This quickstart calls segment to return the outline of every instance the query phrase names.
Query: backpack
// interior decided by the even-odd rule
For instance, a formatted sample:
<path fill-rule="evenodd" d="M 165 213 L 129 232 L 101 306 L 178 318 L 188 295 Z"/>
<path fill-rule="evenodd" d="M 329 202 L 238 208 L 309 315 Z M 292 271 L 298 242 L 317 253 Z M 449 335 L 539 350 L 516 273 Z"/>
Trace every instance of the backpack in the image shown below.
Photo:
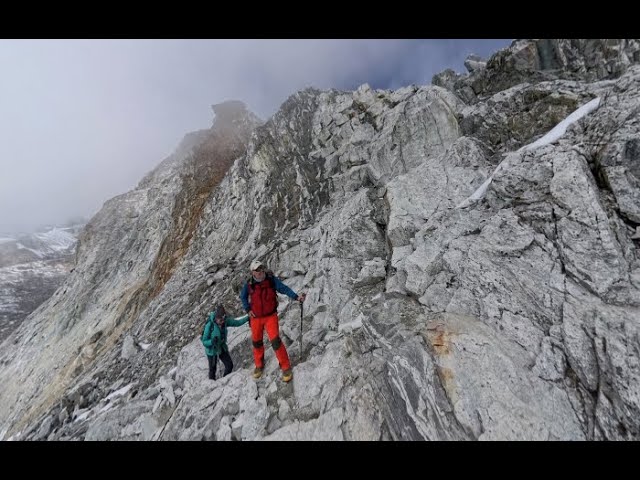
<path fill-rule="evenodd" d="M 204 324 L 203 329 L 201 333 L 201 341 L 203 341 L 205 340 L 204 335 L 206 330 L 207 324 L 211 321 L 211 313 L 209 313 L 206 318 L 207 318 Z"/>

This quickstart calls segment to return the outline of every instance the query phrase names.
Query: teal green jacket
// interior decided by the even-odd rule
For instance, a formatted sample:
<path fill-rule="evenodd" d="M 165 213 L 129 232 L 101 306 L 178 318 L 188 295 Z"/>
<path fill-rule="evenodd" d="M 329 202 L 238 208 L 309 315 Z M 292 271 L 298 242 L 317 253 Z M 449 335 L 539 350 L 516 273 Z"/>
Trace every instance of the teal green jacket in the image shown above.
<path fill-rule="evenodd" d="M 228 352 L 227 339 L 227 326 L 236 327 L 241 326 L 249 320 L 249 315 L 245 315 L 241 317 L 235 318 L 231 316 L 225 316 L 225 323 L 221 328 L 215 321 L 215 312 L 211 312 L 208 319 L 201 337 L 201 340 L 205 348 L 205 351 L 208 356 L 215 356 L 219 355 L 223 352 Z"/>

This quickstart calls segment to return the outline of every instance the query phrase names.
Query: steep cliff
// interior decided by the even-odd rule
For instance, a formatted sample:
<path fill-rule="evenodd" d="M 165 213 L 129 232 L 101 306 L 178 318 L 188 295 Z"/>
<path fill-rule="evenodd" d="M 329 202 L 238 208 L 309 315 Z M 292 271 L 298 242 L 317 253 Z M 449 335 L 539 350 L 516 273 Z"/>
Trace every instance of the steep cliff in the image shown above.
<path fill-rule="evenodd" d="M 640 439 L 640 241 L 639 42 L 634 40 L 520 40 L 486 60 L 470 57 L 467 76 L 443 71 L 431 85 L 382 92 L 364 85 L 354 92 L 304 90 L 290 97 L 275 115 L 262 125 L 238 104 L 227 113 L 233 120 L 186 138 L 191 147 L 164 162 L 133 191 L 108 202 L 82 233 L 77 267 L 61 289 L 1 346 L 0 426 L 6 438 L 91 439 L 486 439 Z M 229 339 L 235 372 L 214 382 L 207 379 L 207 365 L 199 338 L 206 315 L 218 301 L 240 314 L 239 292 L 253 258 L 261 258 L 296 291 L 306 291 L 301 345 L 300 307 L 284 299 L 280 305 L 281 335 L 293 361 L 294 380 L 283 384 L 273 351 L 267 346 L 265 376 L 253 381 L 249 328 L 236 328 Z M 484 194 L 471 197 L 486 182 Z"/>

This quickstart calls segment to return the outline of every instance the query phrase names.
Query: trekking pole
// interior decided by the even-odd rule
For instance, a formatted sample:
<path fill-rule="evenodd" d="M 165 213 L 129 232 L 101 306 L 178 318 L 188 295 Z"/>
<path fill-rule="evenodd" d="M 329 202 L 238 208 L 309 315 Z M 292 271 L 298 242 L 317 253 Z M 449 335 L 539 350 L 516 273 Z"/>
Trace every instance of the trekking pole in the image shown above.
<path fill-rule="evenodd" d="M 300 313 L 300 360 L 302 360 L 302 355 L 303 347 L 302 349 L 303 341 L 303 304 L 304 303 L 300 302 L 300 308 L 301 306 Z"/>

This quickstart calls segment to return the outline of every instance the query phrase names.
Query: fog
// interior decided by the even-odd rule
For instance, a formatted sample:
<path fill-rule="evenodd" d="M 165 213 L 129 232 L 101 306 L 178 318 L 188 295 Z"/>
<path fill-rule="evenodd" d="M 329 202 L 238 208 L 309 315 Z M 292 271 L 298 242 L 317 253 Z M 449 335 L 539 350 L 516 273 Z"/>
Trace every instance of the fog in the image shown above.
<path fill-rule="evenodd" d="M 433 75 L 449 67 L 463 73 L 463 61 L 471 52 L 486 57 L 509 44 L 510 40 L 0 40 L 0 234 L 32 230 L 48 224 L 62 224 L 80 216 L 88 218 L 97 212 L 106 200 L 133 188 L 142 177 L 170 154 L 187 132 L 210 127 L 213 117 L 212 104 L 232 99 L 241 100 L 262 119 L 268 119 L 288 96 L 305 87 L 354 89 L 364 82 L 375 88 L 395 88 L 411 84 L 429 84 Z"/>

